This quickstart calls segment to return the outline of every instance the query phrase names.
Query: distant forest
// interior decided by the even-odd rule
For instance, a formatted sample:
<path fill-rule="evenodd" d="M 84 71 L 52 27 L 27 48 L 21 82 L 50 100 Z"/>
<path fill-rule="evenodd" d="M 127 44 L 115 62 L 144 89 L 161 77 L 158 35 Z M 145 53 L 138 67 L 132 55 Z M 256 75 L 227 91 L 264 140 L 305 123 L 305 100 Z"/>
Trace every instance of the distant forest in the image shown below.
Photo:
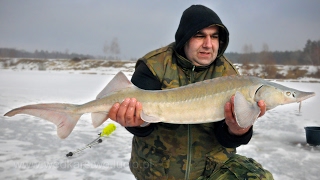
<path fill-rule="evenodd" d="M 95 59 L 95 57 L 91 55 L 85 55 L 81 54 L 64 52 L 65 53 L 59 52 L 55 52 L 57 51 L 50 52 L 42 50 L 38 51 L 37 49 L 35 52 L 28 52 L 24 50 L 19 50 L 12 48 L 0 48 L 0 58 L 28 58 L 47 59 L 83 59 L 81 60 L 88 59 Z"/>
<path fill-rule="evenodd" d="M 267 44 L 263 44 L 263 50 L 260 52 L 253 52 L 253 48 L 249 45 L 244 45 L 242 53 L 235 53 L 233 52 L 225 53 L 226 57 L 230 59 L 233 63 L 250 64 L 263 64 L 268 65 L 278 64 L 285 65 L 311 65 L 320 66 L 320 40 L 316 41 L 307 40 L 307 42 L 303 50 L 291 51 L 283 51 L 285 52 L 276 51 L 270 52 Z M 41 51 L 36 50 L 35 52 L 28 52 L 23 50 L 19 50 L 12 48 L 0 48 L 0 58 L 28 58 L 51 59 L 77 59 L 81 60 L 86 59 L 91 59 L 102 58 L 90 55 L 86 55 L 74 53 L 62 52 L 51 52 L 40 50 Z"/>
<path fill-rule="evenodd" d="M 252 47 L 247 45 L 243 46 L 243 53 L 224 53 L 231 61 L 235 63 L 248 64 L 261 64 L 270 65 L 274 64 L 287 65 L 311 65 L 320 66 L 320 40 L 314 41 L 308 40 L 303 50 L 291 51 L 272 51 L 274 52 L 269 51 L 268 45 L 266 44 L 263 45 L 263 50 L 260 52 L 252 52 Z"/>

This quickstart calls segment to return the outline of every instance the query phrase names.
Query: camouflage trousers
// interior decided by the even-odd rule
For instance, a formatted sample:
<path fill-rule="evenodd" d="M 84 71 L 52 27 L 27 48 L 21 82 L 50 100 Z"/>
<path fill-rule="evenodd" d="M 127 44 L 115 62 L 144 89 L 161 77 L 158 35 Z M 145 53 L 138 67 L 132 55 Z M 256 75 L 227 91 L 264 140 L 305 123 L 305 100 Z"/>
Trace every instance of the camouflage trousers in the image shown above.
<path fill-rule="evenodd" d="M 236 154 L 230 158 L 223 164 L 219 166 L 221 167 L 215 167 L 213 171 L 210 174 L 210 170 L 209 172 L 205 172 L 204 176 L 199 177 L 197 180 L 227 180 L 225 179 L 232 180 L 234 179 L 239 180 L 273 180 L 273 177 L 271 173 L 263 168 L 260 164 L 255 161 L 254 159 L 243 156 Z M 208 169 L 212 169 L 214 168 L 210 168 L 206 167 Z"/>
<path fill-rule="evenodd" d="M 202 176 L 195 180 L 273 180 L 273 177 L 271 173 L 263 168 L 260 164 L 255 161 L 254 159 L 243 156 L 235 154 L 224 163 L 218 164 L 211 160 L 212 164 L 208 163 L 205 168 L 204 172 Z M 140 177 L 135 177 L 139 180 L 153 179 L 154 180 L 162 180 L 166 179 L 173 180 L 179 180 L 176 178 L 171 176 L 169 177 L 164 174 L 160 173 L 156 175 L 146 177 L 146 174 L 140 174 Z"/>

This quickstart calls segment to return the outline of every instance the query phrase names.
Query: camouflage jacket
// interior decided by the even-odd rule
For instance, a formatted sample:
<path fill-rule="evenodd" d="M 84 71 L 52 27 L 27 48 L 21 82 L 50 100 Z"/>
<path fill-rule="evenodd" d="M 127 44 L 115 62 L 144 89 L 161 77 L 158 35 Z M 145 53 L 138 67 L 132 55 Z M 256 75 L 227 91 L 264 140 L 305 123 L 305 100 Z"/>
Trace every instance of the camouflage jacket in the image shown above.
<path fill-rule="evenodd" d="M 219 167 L 231 156 L 236 152 L 236 148 L 225 148 L 219 143 L 214 133 L 215 123 L 185 125 L 158 123 L 153 125 L 153 130 L 149 135 L 144 137 L 134 136 L 132 144 L 132 153 L 130 163 L 130 169 L 137 179 L 195 179 L 203 175 L 212 173 L 214 169 Z M 149 53 L 142 58 L 138 60 L 137 64 L 141 63 L 145 63 L 154 76 L 158 79 L 161 84 L 161 89 L 174 88 L 207 79 L 224 76 L 233 75 L 238 73 L 234 66 L 223 56 L 215 60 L 214 63 L 206 67 L 199 67 L 193 66 L 191 62 L 178 54 L 174 50 L 174 42 L 172 44 Z"/>

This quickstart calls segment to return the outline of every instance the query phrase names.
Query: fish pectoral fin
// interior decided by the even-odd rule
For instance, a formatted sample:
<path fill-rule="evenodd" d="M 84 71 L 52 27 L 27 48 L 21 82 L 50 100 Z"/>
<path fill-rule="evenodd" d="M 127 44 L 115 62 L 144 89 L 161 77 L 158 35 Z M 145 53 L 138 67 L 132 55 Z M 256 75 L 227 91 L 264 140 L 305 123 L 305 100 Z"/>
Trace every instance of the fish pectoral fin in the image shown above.
<path fill-rule="evenodd" d="M 149 115 L 146 114 L 142 111 L 140 115 L 142 120 L 146 121 L 144 122 L 154 123 L 161 122 L 161 119 L 157 117 Z"/>
<path fill-rule="evenodd" d="M 239 126 L 243 128 L 246 128 L 252 125 L 258 117 L 261 111 L 260 110 L 259 106 L 254 101 L 253 103 L 246 100 L 246 99 L 240 92 L 236 92 L 234 102 L 234 111 L 235 117 Z"/>
<path fill-rule="evenodd" d="M 100 112 L 94 112 L 92 113 L 91 114 L 92 124 L 94 127 L 95 128 L 99 126 L 103 123 L 108 119 L 108 115 L 106 113 Z"/>

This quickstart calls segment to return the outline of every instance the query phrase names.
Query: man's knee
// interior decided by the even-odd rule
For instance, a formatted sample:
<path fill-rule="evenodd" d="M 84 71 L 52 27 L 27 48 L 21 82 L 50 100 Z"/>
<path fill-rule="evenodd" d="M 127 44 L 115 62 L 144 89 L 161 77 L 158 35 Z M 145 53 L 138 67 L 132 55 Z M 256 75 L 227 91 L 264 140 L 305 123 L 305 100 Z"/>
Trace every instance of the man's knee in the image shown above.
<path fill-rule="evenodd" d="M 272 174 L 267 170 L 266 170 L 258 163 L 253 159 L 242 156 L 236 154 L 232 157 L 222 165 L 220 169 L 216 171 L 211 175 L 209 179 L 240 179 L 257 180 L 255 179 L 264 180 L 272 180 L 273 178 Z"/>

